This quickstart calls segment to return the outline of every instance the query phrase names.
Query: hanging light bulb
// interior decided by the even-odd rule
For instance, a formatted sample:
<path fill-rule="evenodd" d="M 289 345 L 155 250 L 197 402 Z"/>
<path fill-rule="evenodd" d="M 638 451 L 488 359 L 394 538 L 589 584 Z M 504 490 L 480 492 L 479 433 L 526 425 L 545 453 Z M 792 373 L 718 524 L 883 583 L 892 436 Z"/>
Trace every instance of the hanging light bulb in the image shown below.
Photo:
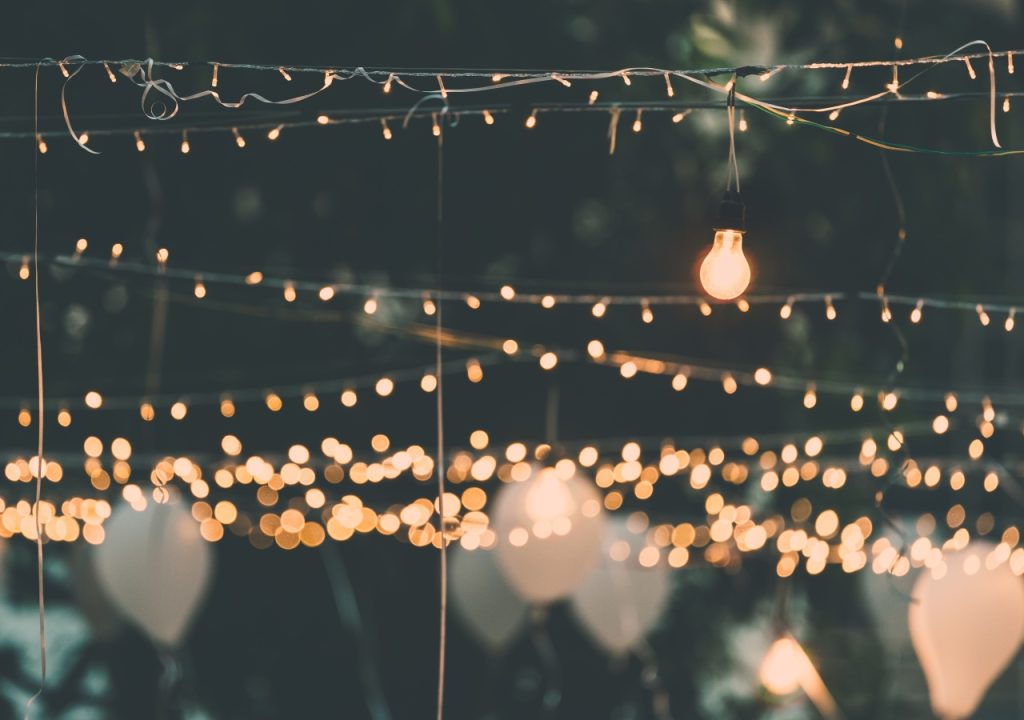
<path fill-rule="evenodd" d="M 729 190 L 720 205 L 718 222 L 712 248 L 701 263 L 699 274 L 702 287 L 707 294 L 719 300 L 731 300 L 745 293 L 751 278 L 751 268 L 743 253 L 742 243 L 745 226 L 745 209 L 738 192 Z"/>
<path fill-rule="evenodd" d="M 810 663 L 804 651 L 794 639 L 788 636 L 784 636 L 779 638 L 774 642 L 764 658 L 759 669 L 759 677 L 763 686 L 774 695 L 783 696 L 788 695 L 800 689 Z"/>

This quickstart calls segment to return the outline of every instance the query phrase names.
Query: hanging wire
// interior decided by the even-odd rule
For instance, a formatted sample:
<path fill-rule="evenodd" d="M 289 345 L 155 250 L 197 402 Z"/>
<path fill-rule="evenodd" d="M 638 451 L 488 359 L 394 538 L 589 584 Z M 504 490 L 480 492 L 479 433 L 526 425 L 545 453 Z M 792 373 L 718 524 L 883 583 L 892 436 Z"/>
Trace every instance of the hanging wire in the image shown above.
<path fill-rule="evenodd" d="M 33 150 L 34 162 L 34 201 L 33 206 L 34 220 L 33 259 L 34 285 L 34 304 L 37 394 L 37 461 L 35 491 L 34 520 L 36 537 L 38 610 L 39 618 L 40 680 L 39 690 L 26 701 L 24 717 L 28 720 L 33 705 L 42 695 L 45 689 L 47 676 L 47 652 L 45 610 L 45 582 L 42 515 L 40 514 L 42 485 L 45 472 L 44 447 L 44 379 L 41 328 L 39 229 L 39 153 Z M 34 78 L 34 118 L 36 130 L 38 129 L 39 107 L 39 83 L 40 65 L 36 66 Z"/>
<path fill-rule="evenodd" d="M 440 535 L 439 550 L 439 636 L 436 720 L 443 720 L 444 708 L 445 670 L 447 638 L 447 597 L 448 593 L 447 550 L 448 536 L 445 513 L 445 466 L 439 460 L 437 467 L 438 510 Z M 436 289 L 439 297 L 443 289 L 443 252 L 444 164 L 444 122 L 438 123 L 437 143 L 436 247 Z M 437 458 L 444 458 L 444 433 L 443 366 L 443 303 L 437 302 L 435 312 L 435 355 L 437 379 L 436 396 Z M 442 110 L 442 117 L 447 107 Z"/>
<path fill-rule="evenodd" d="M 727 110 L 729 134 L 729 167 L 726 191 L 731 191 L 733 178 L 735 178 L 736 190 L 737 194 L 741 193 L 740 182 L 740 178 L 735 146 L 735 103 L 737 79 L 735 74 L 729 84 L 729 90 L 727 94 Z"/>

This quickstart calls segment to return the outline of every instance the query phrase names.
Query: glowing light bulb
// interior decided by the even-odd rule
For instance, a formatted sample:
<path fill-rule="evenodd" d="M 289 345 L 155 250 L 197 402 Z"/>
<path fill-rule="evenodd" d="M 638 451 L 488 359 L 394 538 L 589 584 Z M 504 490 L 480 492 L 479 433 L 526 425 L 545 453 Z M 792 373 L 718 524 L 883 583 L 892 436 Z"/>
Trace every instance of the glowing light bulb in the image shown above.
<path fill-rule="evenodd" d="M 809 660 L 799 644 L 792 637 L 781 637 L 774 642 L 764 658 L 759 669 L 759 677 L 762 684 L 770 693 L 781 696 L 788 695 L 800 689 L 802 681 L 808 672 Z"/>
<path fill-rule="evenodd" d="M 750 266 L 743 253 L 742 243 L 745 224 L 745 209 L 738 192 L 728 191 L 720 205 L 716 232 L 711 250 L 702 261 L 699 272 L 701 285 L 707 294 L 719 300 L 732 300 L 743 294 L 748 288 L 751 277 Z"/>
<path fill-rule="evenodd" d="M 706 293 L 719 300 L 731 300 L 743 294 L 749 285 L 751 274 L 750 266 L 743 253 L 742 246 L 742 232 L 735 230 L 725 229 L 716 231 L 712 248 L 701 264 L 700 271 L 700 281 Z"/>

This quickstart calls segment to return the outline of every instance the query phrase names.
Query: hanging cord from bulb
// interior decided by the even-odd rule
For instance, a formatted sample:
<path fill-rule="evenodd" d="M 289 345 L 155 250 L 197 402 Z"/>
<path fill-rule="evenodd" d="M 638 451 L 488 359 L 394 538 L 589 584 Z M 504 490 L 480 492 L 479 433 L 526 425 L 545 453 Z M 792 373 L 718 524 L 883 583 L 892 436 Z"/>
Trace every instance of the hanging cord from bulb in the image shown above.
<path fill-rule="evenodd" d="M 741 190 L 740 185 L 740 178 L 735 146 L 735 105 L 737 77 L 735 73 L 732 78 L 727 96 L 727 115 L 729 134 L 729 165 L 726 192 L 731 192 L 733 177 L 735 177 L 735 185 L 736 193 L 739 194 Z"/>

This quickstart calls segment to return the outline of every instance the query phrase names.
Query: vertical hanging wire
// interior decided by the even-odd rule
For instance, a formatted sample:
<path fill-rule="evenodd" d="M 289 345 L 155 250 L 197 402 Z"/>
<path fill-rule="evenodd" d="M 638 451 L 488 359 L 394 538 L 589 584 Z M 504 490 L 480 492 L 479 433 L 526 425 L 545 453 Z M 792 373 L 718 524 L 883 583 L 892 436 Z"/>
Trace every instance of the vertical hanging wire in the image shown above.
<path fill-rule="evenodd" d="M 436 393 L 437 453 L 436 463 L 440 539 L 439 588 L 439 635 L 436 720 L 443 720 L 444 703 L 447 619 L 447 543 L 444 512 L 445 482 L 444 423 L 442 349 L 443 324 L 442 317 L 444 303 L 442 299 L 443 281 L 443 185 L 444 111 L 441 112 L 442 121 L 439 125 L 440 131 L 437 136 L 437 174 L 436 221 L 437 227 L 436 250 L 436 279 L 438 299 L 435 316 L 435 358 L 437 382 Z"/>
<path fill-rule="evenodd" d="M 727 192 L 731 191 L 733 179 L 735 177 L 736 192 L 740 194 L 740 178 L 735 146 L 735 97 L 737 80 L 737 76 L 734 74 L 730 83 L 730 87 L 727 96 L 727 115 L 729 134 L 729 164 L 727 182 Z"/>
<path fill-rule="evenodd" d="M 39 190 L 38 186 L 39 164 L 39 153 L 33 143 L 34 171 L 34 240 L 33 253 L 35 328 L 38 414 L 37 421 L 37 464 L 34 513 L 35 519 L 37 562 L 37 583 L 39 618 L 40 674 L 39 690 L 26 702 L 24 718 L 28 720 L 33 704 L 44 693 L 47 672 L 45 612 L 44 554 L 40 513 L 42 483 L 45 466 L 43 457 L 44 443 L 44 384 L 41 329 L 39 229 Z M 36 65 L 34 80 L 34 131 L 38 136 L 39 128 L 39 76 L 42 63 Z"/>

